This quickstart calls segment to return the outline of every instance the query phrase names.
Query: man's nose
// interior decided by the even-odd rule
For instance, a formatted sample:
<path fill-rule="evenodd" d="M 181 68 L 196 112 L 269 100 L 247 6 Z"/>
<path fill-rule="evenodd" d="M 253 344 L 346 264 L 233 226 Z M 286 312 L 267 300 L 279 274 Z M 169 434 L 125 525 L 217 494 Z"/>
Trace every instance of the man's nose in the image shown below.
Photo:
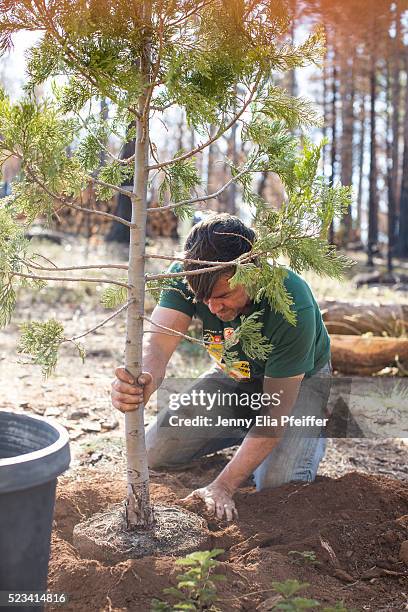
<path fill-rule="evenodd" d="M 211 299 L 209 299 L 206 303 L 209 309 L 212 314 L 216 314 L 218 312 L 222 309 L 222 304 L 218 303 L 215 301 Z"/>

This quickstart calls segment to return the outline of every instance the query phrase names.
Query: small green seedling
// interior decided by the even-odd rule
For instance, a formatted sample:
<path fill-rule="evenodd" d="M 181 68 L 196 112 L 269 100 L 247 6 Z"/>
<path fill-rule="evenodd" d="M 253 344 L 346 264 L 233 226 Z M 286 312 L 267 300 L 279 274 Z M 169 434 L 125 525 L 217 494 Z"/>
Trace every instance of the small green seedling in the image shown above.
<path fill-rule="evenodd" d="M 278 593 L 283 596 L 284 600 L 277 603 L 275 607 L 276 610 L 284 610 L 290 612 L 295 612 L 315 608 L 319 606 L 319 602 L 315 600 L 296 596 L 298 592 L 302 591 L 309 586 L 309 583 L 302 583 L 297 580 L 289 579 L 282 582 L 273 582 L 272 585 L 275 590 Z"/>
<path fill-rule="evenodd" d="M 302 551 L 292 550 L 287 553 L 292 557 L 291 562 L 298 564 L 305 564 L 318 565 L 321 563 L 317 559 L 316 555 L 314 551 Z"/>
<path fill-rule="evenodd" d="M 216 581 L 221 581 L 226 579 L 224 575 L 213 573 L 213 569 L 220 563 L 214 558 L 225 551 L 222 549 L 214 549 L 211 551 L 200 551 L 192 553 L 183 558 L 177 560 L 176 565 L 186 567 L 186 572 L 177 576 L 178 583 L 176 587 L 167 588 L 163 590 L 164 594 L 172 596 L 177 602 L 171 605 L 166 601 L 155 599 L 152 602 L 152 612 L 169 612 L 183 610 L 200 611 L 204 610 L 216 612 L 220 609 L 215 606 L 217 600 Z"/>
<path fill-rule="evenodd" d="M 320 608 L 320 603 L 316 600 L 298 596 L 298 593 L 308 587 L 310 583 L 302 583 L 297 580 L 289 579 L 282 582 L 273 582 L 272 585 L 276 592 L 280 594 L 283 598 L 283 602 L 282 600 L 276 603 L 273 608 L 275 610 L 283 610 L 287 612 L 298 612 L 303 610 L 307 610 Z M 352 612 L 345 607 L 343 602 L 338 602 L 333 606 L 325 607 L 321 609 L 321 612 Z M 295 553 L 299 551 L 291 551 Z"/>

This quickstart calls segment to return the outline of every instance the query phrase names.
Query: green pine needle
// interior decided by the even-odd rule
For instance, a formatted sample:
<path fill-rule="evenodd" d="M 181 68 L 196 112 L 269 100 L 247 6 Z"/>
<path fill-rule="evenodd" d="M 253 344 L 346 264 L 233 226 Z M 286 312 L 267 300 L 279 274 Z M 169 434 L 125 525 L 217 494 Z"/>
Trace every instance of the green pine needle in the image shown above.
<path fill-rule="evenodd" d="M 46 378 L 52 374 L 56 367 L 58 356 L 58 352 L 61 345 L 65 340 L 63 325 L 57 321 L 52 319 L 45 322 L 39 322 L 33 321 L 28 323 L 24 323 L 20 326 L 21 334 L 18 350 L 20 354 L 28 354 L 31 358 L 31 363 L 42 366 L 42 375 Z"/>
<path fill-rule="evenodd" d="M 4 327 L 8 325 L 10 321 L 15 308 L 16 302 L 16 296 L 15 291 L 10 282 L 6 284 L 0 284 L 0 328 Z"/>
<path fill-rule="evenodd" d="M 284 267 L 270 266 L 265 262 L 261 269 L 262 287 L 257 294 L 256 301 L 258 301 L 265 297 L 275 311 L 281 313 L 291 325 L 296 325 L 296 313 L 292 310 L 293 300 L 285 287 L 284 282 L 287 275 L 287 271 Z"/>
<path fill-rule="evenodd" d="M 126 303 L 128 299 L 128 291 L 126 287 L 112 285 L 108 287 L 102 292 L 100 300 L 101 305 L 105 308 L 116 308 Z"/>
<path fill-rule="evenodd" d="M 110 164 L 108 164 L 101 168 L 97 178 L 106 183 L 117 186 L 125 184 L 132 184 L 133 180 L 133 165 L 125 165 L 114 161 Z M 112 189 L 99 185 L 96 190 L 97 196 L 100 200 L 108 200 L 116 193 Z M 129 191 L 129 195 L 131 195 L 131 188 Z"/>
<path fill-rule="evenodd" d="M 269 339 L 262 335 L 261 331 L 263 326 L 262 321 L 256 321 L 263 316 L 263 311 L 259 311 L 247 316 L 240 316 L 240 326 L 235 330 L 233 335 L 225 341 L 225 350 L 228 351 L 236 342 L 240 342 L 244 353 L 251 359 L 255 359 L 266 360 L 269 356 L 273 348 Z"/>
<path fill-rule="evenodd" d="M 195 161 L 195 157 L 173 163 L 166 171 L 163 181 L 160 186 L 159 191 L 159 202 L 163 203 L 167 195 L 173 204 L 191 199 L 191 191 L 201 184 L 201 181 Z M 188 205 L 181 205 L 173 209 L 174 213 L 181 219 L 189 218 L 194 214 L 194 209 Z M 175 158 L 180 156 L 184 152 L 180 150 L 175 154 Z"/>
<path fill-rule="evenodd" d="M 261 113 L 274 120 L 284 120 L 288 128 L 292 130 L 299 127 L 318 127 L 322 125 L 322 117 L 318 114 L 315 105 L 305 98 L 289 96 L 286 92 L 279 87 L 271 86 L 267 92 L 260 109 Z"/>
<path fill-rule="evenodd" d="M 148 280 L 145 285 L 146 291 L 148 291 L 152 296 L 156 303 L 158 303 L 163 291 L 179 291 L 183 297 L 185 297 L 183 292 L 174 286 L 180 281 L 173 277 L 173 278 L 162 279 Z"/>

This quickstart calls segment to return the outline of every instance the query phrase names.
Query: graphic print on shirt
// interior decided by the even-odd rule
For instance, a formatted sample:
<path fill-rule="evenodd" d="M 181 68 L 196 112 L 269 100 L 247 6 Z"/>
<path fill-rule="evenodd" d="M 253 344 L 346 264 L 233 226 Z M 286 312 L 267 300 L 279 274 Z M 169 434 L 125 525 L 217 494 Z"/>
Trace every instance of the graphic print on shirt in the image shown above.
<path fill-rule="evenodd" d="M 224 345 L 223 336 L 225 340 L 229 338 L 234 334 L 234 328 L 225 328 L 222 336 L 219 331 L 209 330 L 205 330 L 203 337 L 204 341 L 207 342 L 206 347 L 209 354 L 225 372 L 225 373 L 237 380 L 250 378 L 251 376 L 250 366 L 248 361 L 237 361 L 233 363 L 232 368 L 227 373 L 225 363 L 223 359 L 223 351 Z"/>

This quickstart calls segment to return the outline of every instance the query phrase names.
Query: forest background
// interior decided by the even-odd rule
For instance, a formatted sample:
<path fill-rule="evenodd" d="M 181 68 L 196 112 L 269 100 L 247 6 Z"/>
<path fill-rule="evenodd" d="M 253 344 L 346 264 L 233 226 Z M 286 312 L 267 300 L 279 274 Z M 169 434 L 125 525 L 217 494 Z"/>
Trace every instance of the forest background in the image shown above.
<path fill-rule="evenodd" d="M 342 223 L 332 228 L 331 240 L 344 248 L 365 249 L 369 266 L 377 254 L 383 255 L 389 272 L 393 267 L 393 258 L 408 258 L 408 9 L 404 0 L 356 4 L 348 0 L 339 4 L 329 1 L 313 0 L 309 2 L 290 0 L 289 5 L 292 13 L 291 42 L 301 42 L 316 24 L 324 23 L 327 39 L 327 50 L 322 71 L 315 68 L 294 70 L 276 84 L 285 87 L 290 95 L 310 97 L 324 118 L 323 127 L 311 129 L 311 138 L 317 142 L 323 137 L 329 141 L 323 152 L 323 172 L 335 184 L 338 180 L 344 185 L 353 185 L 353 205 Z M 212 193 L 226 182 L 229 169 L 222 159 L 225 153 L 238 164 L 242 152 L 239 131 L 236 126 L 196 158 L 201 174 L 203 192 Z M 24 83 L 23 53 L 25 48 L 35 40 L 36 32 L 27 36 L 17 35 L 13 51 L 1 61 L 0 80 L 6 91 L 13 97 L 18 96 Z M 197 133 L 187 126 L 184 113 L 175 111 L 172 116 L 170 130 L 164 131 L 158 120 L 152 126 L 153 134 L 160 134 L 159 143 L 160 151 L 171 156 L 178 150 L 192 146 L 198 139 Z M 241 204 L 239 188 L 234 184 L 211 203 L 211 209 L 246 216 L 247 212 Z M 280 201 L 283 192 L 280 183 L 274 173 L 265 173 L 257 177 L 257 192 L 273 204 Z M 152 236 L 163 235 L 175 237 L 187 229 L 177 228 L 177 220 L 171 213 L 153 218 L 149 231 Z M 84 224 L 81 231 L 85 235 L 102 234 L 112 240 L 126 241 L 126 227 Z M 9 194 L 12 179 L 19 170 L 12 158 L 4 168 L 0 193 Z M 122 143 L 112 136 L 105 145 L 112 151 L 126 157 L 132 148 L 132 143 Z M 124 196 L 119 203 L 119 214 L 129 217 L 130 203 Z M 50 88 L 48 84 L 36 90 L 39 98 L 50 95 Z M 71 230 L 75 232 L 83 220 L 70 218 Z M 150 193 L 151 206 L 157 203 L 157 184 Z M 101 100 L 101 113 L 110 114 L 106 102 Z M 106 162 L 106 156 L 101 155 L 101 166 Z M 111 202 L 112 210 L 117 202 Z"/>
<path fill-rule="evenodd" d="M 335 186 L 339 182 L 353 187 L 352 205 L 348 215 L 331 229 L 331 240 L 357 262 L 342 283 L 305 273 L 318 298 L 331 334 L 374 335 L 372 355 L 385 354 L 384 345 L 379 346 L 379 337 L 397 341 L 381 359 L 362 372 L 356 367 L 368 351 L 366 345 L 358 350 L 348 347 L 336 364 L 340 373 L 379 373 L 390 377 L 407 375 L 401 345 L 407 343 L 408 232 L 408 7 L 404 0 L 355 4 L 350 0 L 340 3 L 317 1 L 305 2 L 290 0 L 291 29 L 287 44 L 303 42 L 317 24 L 324 24 L 327 46 L 322 69 L 312 67 L 294 70 L 276 82 L 292 95 L 310 98 L 323 118 L 322 128 L 312 127 L 308 134 L 316 144 L 324 137 L 327 141 L 322 154 L 322 171 Z M 73 441 L 78 440 L 78 462 L 111 461 L 112 456 L 97 439 L 99 434 L 105 434 L 116 443 L 110 434 L 119 424 L 109 404 L 107 381 L 122 358 L 122 321 L 113 321 L 85 339 L 88 358 L 79 375 L 77 358 L 64 349 L 57 375 L 62 392 L 66 380 L 74 373 L 79 384 L 59 401 L 55 383 L 41 380 L 41 372 L 28 371 L 15 352 L 18 324 L 34 316 L 38 319 L 58 318 L 77 334 L 93 327 L 96 319 L 107 315 L 99 302 L 103 287 L 96 283 L 86 283 L 74 288 L 54 281 L 36 295 L 21 289 L 15 320 L 1 335 L 0 369 L 4 386 L 5 408 L 32 410 L 47 416 L 58 416 L 68 428 Z M 128 228 L 105 219 L 62 208 L 47 228 L 41 218 L 31 231 L 34 241 L 52 240 L 47 246 L 48 257 L 61 267 L 75 260 L 77 264 L 127 258 Z M 213 193 L 228 181 L 229 168 L 225 161 L 225 154 L 238 165 L 246 151 L 236 125 L 195 159 L 202 181 L 197 193 Z M 179 219 L 170 210 L 150 216 L 148 226 L 149 252 L 181 254 L 183 240 L 193 221 Z M 201 138 L 188 124 L 182 111 L 173 111 L 165 129 L 159 120 L 152 120 L 152 132 L 162 158 L 171 158 L 178 150 L 192 148 Z M 0 82 L 12 99 L 18 99 L 27 80 L 24 70 L 24 52 L 36 39 L 36 32 L 15 36 L 14 47 L 0 62 Z M 169 368 L 168 375 L 198 376 L 208 365 L 208 358 L 203 350 L 183 341 Z M 217 198 L 197 209 L 193 222 L 201 218 L 208 209 L 233 213 L 249 222 L 248 209 L 243 205 L 239 186 L 234 183 Z M 284 195 L 278 176 L 267 172 L 256 175 L 256 189 L 272 206 L 278 206 Z M 123 143 L 113 135 L 106 138 L 100 158 L 101 167 L 109 162 L 109 153 L 127 158 L 132 154 L 133 142 Z M 13 179 L 19 172 L 18 162 L 12 158 L 4 165 L 0 194 L 10 194 Z M 106 210 L 130 219 L 130 200 L 122 194 L 103 205 Z M 48 82 L 34 91 L 39 100 L 52 96 L 52 84 Z M 158 205 L 159 184 L 153 183 L 148 195 L 150 207 Z M 93 207 L 96 195 L 89 190 L 81 194 L 81 205 Z M 163 271 L 163 262 L 151 260 L 148 271 L 155 273 Z M 104 116 L 109 116 L 109 105 L 102 98 L 99 109 Z M 153 309 L 154 301 L 147 295 L 146 311 Z M 353 372 L 344 369 L 352 357 L 355 368 Z M 395 383 L 397 397 L 407 390 Z M 121 455 L 119 434 L 116 456 Z M 345 300 L 352 305 L 342 310 Z M 351 336 L 348 344 L 356 344 Z M 88 409 L 92 397 L 93 409 Z"/>

